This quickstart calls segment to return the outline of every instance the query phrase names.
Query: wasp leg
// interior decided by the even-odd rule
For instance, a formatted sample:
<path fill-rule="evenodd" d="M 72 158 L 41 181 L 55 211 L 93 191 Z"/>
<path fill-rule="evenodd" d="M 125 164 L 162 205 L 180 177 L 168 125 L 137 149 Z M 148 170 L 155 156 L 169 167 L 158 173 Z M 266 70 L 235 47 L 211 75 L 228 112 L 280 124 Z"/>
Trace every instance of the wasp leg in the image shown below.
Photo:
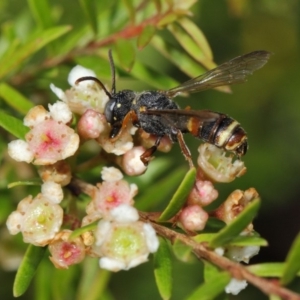
<path fill-rule="evenodd" d="M 194 165 L 192 160 L 191 153 L 186 144 L 184 140 L 182 132 L 179 130 L 177 130 L 177 139 L 180 146 L 182 152 L 186 160 L 188 161 L 189 165 L 190 168 L 194 168 Z"/>
<path fill-rule="evenodd" d="M 141 161 L 143 162 L 145 166 L 147 166 L 149 162 L 152 158 L 154 153 L 157 149 L 157 148 L 159 145 L 162 137 L 158 137 L 156 140 L 154 145 L 150 148 L 145 151 L 140 157 Z"/>
<path fill-rule="evenodd" d="M 133 124 L 137 119 L 137 117 L 134 111 L 129 111 L 125 117 L 124 118 L 122 122 L 121 128 L 119 130 L 110 140 L 114 142 L 115 141 L 121 136 L 126 129 L 129 122 L 131 121 Z M 114 129 L 113 127 L 112 131 L 112 133 Z"/>

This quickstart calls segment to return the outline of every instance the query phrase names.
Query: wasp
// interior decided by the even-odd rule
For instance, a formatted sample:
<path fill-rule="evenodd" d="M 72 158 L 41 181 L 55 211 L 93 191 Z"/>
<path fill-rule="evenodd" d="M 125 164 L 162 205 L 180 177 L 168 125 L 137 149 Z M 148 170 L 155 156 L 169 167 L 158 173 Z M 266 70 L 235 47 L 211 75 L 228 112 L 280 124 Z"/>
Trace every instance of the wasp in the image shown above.
<path fill-rule="evenodd" d="M 94 77 L 88 76 L 79 78 L 76 82 L 78 83 L 85 80 L 93 80 L 99 84 L 109 98 L 105 108 L 105 116 L 111 127 L 110 138 L 116 139 L 131 121 L 134 126 L 142 129 L 146 132 L 155 136 L 156 140 L 153 146 L 145 151 L 141 156 L 141 161 L 147 165 L 160 143 L 161 139 L 165 136 L 169 137 L 172 142 L 178 142 L 181 148 L 183 154 L 189 163 L 190 167 L 193 167 L 191 154 L 183 138 L 183 133 L 190 133 L 197 138 L 214 145 L 227 151 L 233 152 L 239 158 L 245 154 L 248 148 L 247 135 L 245 131 L 237 121 L 225 114 L 208 110 L 200 110 L 182 109 L 171 99 L 183 93 L 194 93 L 226 85 L 229 85 L 246 82 L 248 76 L 265 65 L 272 53 L 263 50 L 251 52 L 247 54 L 239 56 L 214 68 L 199 76 L 189 80 L 178 86 L 167 90 L 147 91 L 137 92 L 130 90 L 122 90 L 116 93 L 115 70 L 115 66 L 111 50 L 109 52 L 109 58 L 112 76 L 112 87 L 110 93 L 101 81 Z"/>

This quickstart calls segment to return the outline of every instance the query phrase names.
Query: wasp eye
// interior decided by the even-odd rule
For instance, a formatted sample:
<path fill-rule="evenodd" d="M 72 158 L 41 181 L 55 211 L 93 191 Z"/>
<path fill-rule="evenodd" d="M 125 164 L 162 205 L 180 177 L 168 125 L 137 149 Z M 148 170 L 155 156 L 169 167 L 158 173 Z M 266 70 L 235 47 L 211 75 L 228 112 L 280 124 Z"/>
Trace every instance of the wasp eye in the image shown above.
<path fill-rule="evenodd" d="M 112 99 L 108 101 L 105 107 L 105 111 L 104 113 L 108 123 L 112 123 L 113 119 L 113 112 L 116 102 L 114 99 Z"/>

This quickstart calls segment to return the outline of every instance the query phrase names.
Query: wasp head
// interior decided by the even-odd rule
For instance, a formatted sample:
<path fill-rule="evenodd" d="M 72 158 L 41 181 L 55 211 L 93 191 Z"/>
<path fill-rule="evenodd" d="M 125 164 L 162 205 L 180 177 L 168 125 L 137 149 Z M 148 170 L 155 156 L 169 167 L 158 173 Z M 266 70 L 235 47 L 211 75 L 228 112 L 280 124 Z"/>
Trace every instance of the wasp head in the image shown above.
<path fill-rule="evenodd" d="M 132 103 L 135 97 L 136 93 L 130 90 L 123 90 L 119 92 L 114 94 L 113 94 L 109 101 L 107 103 L 105 107 L 105 111 L 104 113 L 108 123 L 111 125 L 112 129 L 110 135 L 111 138 L 115 137 L 118 133 L 122 127 L 122 123 L 126 115 L 130 112 L 132 105 Z"/>

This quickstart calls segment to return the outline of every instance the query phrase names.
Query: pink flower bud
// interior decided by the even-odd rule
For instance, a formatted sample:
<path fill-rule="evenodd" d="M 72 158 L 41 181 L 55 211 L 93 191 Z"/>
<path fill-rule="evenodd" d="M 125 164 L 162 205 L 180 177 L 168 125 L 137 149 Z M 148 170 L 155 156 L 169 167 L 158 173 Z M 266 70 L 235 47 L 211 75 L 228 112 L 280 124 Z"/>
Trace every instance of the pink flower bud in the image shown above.
<path fill-rule="evenodd" d="M 210 181 L 207 181 L 197 180 L 193 188 L 188 197 L 187 203 L 190 205 L 196 204 L 200 206 L 205 206 L 209 204 L 215 200 L 218 196 L 218 192 Z"/>
<path fill-rule="evenodd" d="M 147 169 L 147 168 L 141 160 L 140 157 L 146 150 L 144 147 L 140 146 L 138 147 L 134 147 L 130 150 L 125 153 L 122 158 L 121 161 L 120 165 L 125 173 L 130 176 L 135 176 L 143 174 Z"/>
<path fill-rule="evenodd" d="M 85 112 L 81 117 L 77 125 L 78 133 L 82 138 L 87 139 L 93 139 L 98 138 L 100 134 L 104 131 L 104 129 L 108 126 L 105 117 L 101 114 L 91 109 L 89 109 L 85 111 Z"/>
<path fill-rule="evenodd" d="M 185 230 L 193 232 L 195 231 L 199 231 L 203 230 L 205 226 L 208 219 L 208 213 L 201 208 L 200 206 L 196 205 L 192 205 L 186 207 L 182 209 L 179 216 L 179 220 Z"/>

